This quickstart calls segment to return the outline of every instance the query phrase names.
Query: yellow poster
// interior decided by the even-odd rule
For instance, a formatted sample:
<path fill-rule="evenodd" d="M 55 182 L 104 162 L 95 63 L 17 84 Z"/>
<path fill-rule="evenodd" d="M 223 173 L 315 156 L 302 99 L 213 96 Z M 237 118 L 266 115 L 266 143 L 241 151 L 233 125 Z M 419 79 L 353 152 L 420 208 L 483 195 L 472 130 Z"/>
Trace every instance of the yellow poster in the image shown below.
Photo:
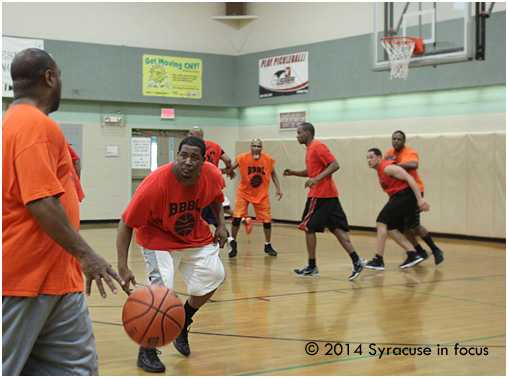
<path fill-rule="evenodd" d="M 173 97 L 202 99 L 202 59 L 172 57 L 151 55 L 143 55 L 143 96 L 154 96 Z"/>

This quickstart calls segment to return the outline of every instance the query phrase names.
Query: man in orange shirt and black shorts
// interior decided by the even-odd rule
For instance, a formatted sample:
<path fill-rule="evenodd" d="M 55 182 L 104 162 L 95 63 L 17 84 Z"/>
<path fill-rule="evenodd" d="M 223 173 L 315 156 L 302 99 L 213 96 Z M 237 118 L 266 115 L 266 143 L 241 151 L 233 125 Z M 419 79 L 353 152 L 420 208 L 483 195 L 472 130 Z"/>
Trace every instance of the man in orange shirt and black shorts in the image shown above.
<path fill-rule="evenodd" d="M 224 199 L 222 189 L 225 184 L 220 170 L 212 164 L 205 161 L 206 148 L 203 139 L 192 136 L 182 140 L 179 147 L 176 161 L 163 166 L 154 171 L 145 178 L 134 194 L 128 206 L 121 216 L 117 234 L 117 251 L 119 272 L 126 284 L 122 287 L 127 294 L 131 292 L 130 283 L 136 286 L 136 281 L 132 272 L 128 267 L 128 255 L 133 229 L 136 231 L 136 241 L 141 247 L 151 284 L 163 285 L 172 290 L 176 270 L 183 278 L 190 295 L 184 306 L 186 319 L 182 332 L 174 341 L 175 348 L 184 356 L 190 355 L 188 332 L 194 314 L 211 298 L 215 291 L 225 281 L 225 270 L 219 255 L 219 246 L 223 247 L 227 240 L 227 235 L 222 204 Z M 138 357 L 137 365 L 147 372 L 165 372 L 165 367 L 159 359 L 156 349 L 140 347 Z M 214 236 L 211 232 L 209 225 L 201 216 L 202 209 L 209 205 L 214 213 L 218 224 Z"/>
<path fill-rule="evenodd" d="M 310 188 L 306 205 L 299 228 L 305 231 L 309 262 L 303 269 L 295 269 L 294 273 L 299 276 L 317 276 L 319 272 L 316 264 L 316 232 L 323 233 L 326 226 L 334 234 L 339 242 L 350 257 L 353 263 L 352 270 L 349 280 L 355 279 L 364 268 L 366 261 L 358 256 L 347 234 L 349 228 L 346 215 L 342 208 L 338 196 L 338 192 L 331 175 L 339 169 L 339 164 L 333 155 L 324 144 L 314 139 L 315 129 L 311 123 L 302 123 L 297 130 L 297 139 L 300 144 L 304 144 L 307 148 L 306 157 L 306 169 L 299 171 L 284 169 L 284 176 L 290 176 L 309 177 L 305 184 L 305 188 Z"/>
<path fill-rule="evenodd" d="M 271 256 L 276 256 L 277 252 L 272 247 L 270 242 L 271 238 L 271 210 L 268 190 L 271 178 L 276 188 L 276 195 L 279 202 L 282 197 L 282 193 L 280 189 L 278 178 L 274 168 L 275 160 L 269 155 L 262 152 L 262 143 L 260 139 L 253 139 L 250 146 L 251 151 L 238 156 L 230 169 L 225 173 L 229 174 L 237 168 L 240 167 L 241 180 L 237 190 L 237 195 L 235 201 L 235 207 L 232 224 L 232 236 L 235 240 L 240 227 L 241 219 L 248 217 L 248 207 L 251 202 L 255 211 L 257 220 L 263 222 L 263 227 L 265 238 L 265 243 L 264 252 Z M 229 257 L 232 258 L 236 256 L 237 250 L 230 251 Z"/>
<path fill-rule="evenodd" d="M 423 183 L 420 178 L 417 171 L 419 164 L 418 154 L 411 148 L 405 146 L 406 138 L 404 131 L 397 130 L 392 136 L 392 147 L 385 155 L 385 159 L 395 160 L 396 164 L 404 169 L 414 178 L 418 185 L 423 197 L 424 191 Z M 429 257 L 426 251 L 420 245 L 417 241 L 415 234 L 424 240 L 431 250 L 434 255 L 436 266 L 444 260 L 443 253 L 435 244 L 430 234 L 424 226 L 420 224 L 420 210 L 418 206 L 415 206 L 415 211 L 411 214 L 407 216 L 405 221 L 406 227 L 404 231 L 405 236 L 414 247 L 417 253 L 425 259 Z"/>

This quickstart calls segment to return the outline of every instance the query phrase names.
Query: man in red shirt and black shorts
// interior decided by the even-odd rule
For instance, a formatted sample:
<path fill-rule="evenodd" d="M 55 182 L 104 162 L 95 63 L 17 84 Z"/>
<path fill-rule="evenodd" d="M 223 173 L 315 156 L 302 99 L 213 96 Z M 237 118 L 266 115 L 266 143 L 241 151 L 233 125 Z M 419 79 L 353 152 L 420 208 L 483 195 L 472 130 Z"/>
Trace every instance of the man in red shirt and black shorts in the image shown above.
<path fill-rule="evenodd" d="M 411 244 L 405 237 L 403 233 L 405 226 L 405 218 L 414 211 L 415 206 L 418 206 L 421 211 L 429 211 L 430 207 L 421 195 L 420 188 L 412 176 L 404 169 L 398 166 L 394 160 L 384 160 L 380 150 L 376 148 L 368 149 L 367 160 L 369 167 L 377 170 L 380 184 L 383 189 L 390 197 L 388 202 L 383 208 L 376 219 L 377 233 L 377 253 L 372 260 L 367 263 L 365 267 L 370 269 L 381 270 L 385 270 L 383 258 L 387 236 L 389 235 L 407 252 L 407 259 L 398 267 L 403 268 L 412 267 L 425 259 L 419 255 L 413 248 Z"/>
<path fill-rule="evenodd" d="M 349 229 L 346 215 L 342 208 L 338 196 L 338 192 L 331 175 L 339 169 L 339 164 L 333 155 L 324 144 L 314 139 L 315 130 L 311 123 L 302 123 L 297 130 L 297 139 L 299 143 L 307 146 L 306 159 L 306 169 L 301 171 L 294 171 L 290 169 L 284 169 L 284 176 L 292 176 L 309 177 L 304 186 L 310 188 L 306 205 L 299 228 L 306 232 L 306 240 L 309 260 L 309 264 L 301 269 L 295 269 L 294 273 L 299 276 L 317 276 L 319 272 L 316 263 L 316 232 L 322 233 L 326 226 L 334 234 L 344 249 L 349 255 L 353 264 L 352 273 L 349 277 L 349 281 L 355 279 L 360 273 L 365 265 L 366 260 L 359 257 L 354 248 L 347 233 Z"/>
<path fill-rule="evenodd" d="M 206 146 L 200 138 L 191 136 L 182 140 L 179 146 L 177 160 L 159 168 L 146 177 L 136 191 L 127 208 L 122 215 L 118 228 L 117 242 L 118 267 L 120 276 L 125 280 L 124 291 L 130 295 L 130 283 L 136 286 L 136 281 L 132 272 L 128 267 L 127 260 L 133 229 L 136 229 L 136 241 L 141 247 L 151 284 L 163 285 L 172 290 L 176 270 L 183 277 L 190 295 L 184 306 L 186 318 L 185 324 L 180 335 L 174 341 L 175 348 L 183 355 L 189 356 L 188 330 L 194 314 L 210 299 L 217 288 L 225 281 L 225 270 L 219 255 L 219 246 L 223 247 L 227 240 L 227 235 L 222 204 L 224 197 L 222 190 L 225 184 L 220 170 L 212 164 L 205 161 Z M 166 367 L 159 360 L 156 349 L 140 348 L 137 365 L 147 372 L 164 372 Z M 202 209 L 210 204 L 218 224 L 214 236 L 211 232 L 208 224 L 201 216 Z"/>

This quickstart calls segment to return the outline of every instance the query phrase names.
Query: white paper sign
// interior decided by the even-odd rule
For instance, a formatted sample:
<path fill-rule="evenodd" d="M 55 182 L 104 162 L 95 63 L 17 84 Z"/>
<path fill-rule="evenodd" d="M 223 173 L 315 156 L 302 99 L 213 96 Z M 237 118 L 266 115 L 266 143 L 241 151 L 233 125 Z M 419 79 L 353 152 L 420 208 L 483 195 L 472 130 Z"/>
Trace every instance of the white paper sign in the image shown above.
<path fill-rule="evenodd" d="M 132 137 L 132 169 L 151 169 L 151 138 L 136 137 Z"/>
<path fill-rule="evenodd" d="M 27 48 L 35 48 L 44 49 L 44 41 L 40 40 L 9 37 L 2 37 L 2 96 L 7 97 L 13 97 L 12 79 L 10 73 L 11 64 L 16 54 Z"/>

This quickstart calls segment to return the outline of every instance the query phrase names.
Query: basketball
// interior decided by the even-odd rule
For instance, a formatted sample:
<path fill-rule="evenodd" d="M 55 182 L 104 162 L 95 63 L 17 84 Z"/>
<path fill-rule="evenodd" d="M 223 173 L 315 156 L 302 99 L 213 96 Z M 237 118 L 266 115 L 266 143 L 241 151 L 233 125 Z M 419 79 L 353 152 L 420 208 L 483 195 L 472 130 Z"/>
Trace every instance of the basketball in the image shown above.
<path fill-rule="evenodd" d="M 153 348 L 166 345 L 173 341 L 180 334 L 185 322 L 185 311 L 182 302 L 173 291 L 163 286 L 149 285 L 138 289 L 131 294 L 124 305 L 122 315 L 122 320 L 124 328 L 127 333 L 132 340 L 143 347 Z"/>
<path fill-rule="evenodd" d="M 186 236 L 192 232 L 194 228 L 195 220 L 194 216 L 190 213 L 186 213 L 182 215 L 181 215 L 175 223 L 175 227 L 174 227 L 177 234 L 182 236 Z"/>

